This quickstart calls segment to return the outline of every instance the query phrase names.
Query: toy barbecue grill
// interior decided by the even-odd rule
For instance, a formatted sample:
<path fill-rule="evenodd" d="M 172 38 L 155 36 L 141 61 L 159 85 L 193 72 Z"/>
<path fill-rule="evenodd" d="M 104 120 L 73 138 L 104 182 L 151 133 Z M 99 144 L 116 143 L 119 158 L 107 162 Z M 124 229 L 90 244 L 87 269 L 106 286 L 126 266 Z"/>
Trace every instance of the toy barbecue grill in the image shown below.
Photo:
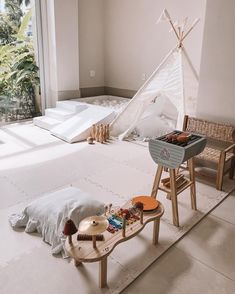
<path fill-rule="evenodd" d="M 173 132 L 149 141 L 149 150 L 152 158 L 156 163 L 168 168 L 174 169 L 180 166 L 184 162 L 193 157 L 201 153 L 204 149 L 206 145 L 206 138 L 192 133 L 188 133 L 177 131 L 173 131 Z"/>

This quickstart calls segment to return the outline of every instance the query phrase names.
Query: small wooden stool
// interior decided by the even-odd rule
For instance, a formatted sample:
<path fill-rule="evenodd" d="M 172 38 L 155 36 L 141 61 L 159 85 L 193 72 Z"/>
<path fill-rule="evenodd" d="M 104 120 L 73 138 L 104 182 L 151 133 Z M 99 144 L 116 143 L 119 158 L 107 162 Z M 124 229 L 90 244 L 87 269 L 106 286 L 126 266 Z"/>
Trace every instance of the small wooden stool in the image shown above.
<path fill-rule="evenodd" d="M 166 192 L 170 197 L 172 204 L 173 224 L 178 227 L 179 226 L 179 222 L 178 207 L 177 195 L 184 191 L 186 188 L 190 187 L 191 201 L 191 206 L 193 210 L 197 210 L 196 199 L 195 175 L 194 170 L 194 158 L 192 157 L 187 161 L 189 170 L 189 180 L 187 179 L 185 184 L 177 189 L 176 180 L 176 176 L 178 169 L 169 169 L 170 177 L 170 187 L 169 189 L 160 184 L 161 177 L 162 173 L 164 167 L 162 165 L 158 165 L 158 166 L 152 189 L 151 196 L 152 197 L 156 198 L 159 189 L 160 190 Z"/>

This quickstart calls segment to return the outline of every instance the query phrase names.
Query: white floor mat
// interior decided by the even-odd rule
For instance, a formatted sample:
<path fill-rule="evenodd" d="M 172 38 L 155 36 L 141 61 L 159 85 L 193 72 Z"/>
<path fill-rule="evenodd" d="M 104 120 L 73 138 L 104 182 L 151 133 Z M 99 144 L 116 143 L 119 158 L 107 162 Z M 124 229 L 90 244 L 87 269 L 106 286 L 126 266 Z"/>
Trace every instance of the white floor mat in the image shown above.
<path fill-rule="evenodd" d="M 0 226 L 3 237 L 0 244 L 1 255 L 0 260 L 0 294 L 32 293 L 63 294 L 68 291 L 73 294 L 114 293 L 119 293 L 147 267 L 180 238 L 207 213 L 220 202 L 235 187 L 235 181 L 230 181 L 226 178 L 224 187 L 225 192 L 218 191 L 213 187 L 197 181 L 197 192 L 198 212 L 193 212 L 190 207 L 190 198 L 188 190 L 184 191 L 179 197 L 179 204 L 180 228 L 174 227 L 171 223 L 171 204 L 162 191 L 158 196 L 166 208 L 161 222 L 159 245 L 155 247 L 151 245 L 152 224 L 147 225 L 140 235 L 127 242 L 117 246 L 109 258 L 108 263 L 108 287 L 102 290 L 98 289 L 98 263 L 85 264 L 81 267 L 76 268 L 65 260 L 51 256 L 49 245 L 45 244 L 38 236 L 31 236 L 21 231 L 17 233 L 11 229 L 7 221 L 7 215 L 19 211 L 19 207 L 49 191 L 53 191 L 71 184 L 97 197 L 97 199 L 118 206 L 122 205 L 128 198 L 136 194 L 150 194 L 156 166 L 150 159 L 147 148 L 136 144 L 115 141 L 106 145 L 99 144 L 91 145 L 81 143 L 70 145 L 55 138 L 53 142 L 47 141 L 48 135 L 43 131 L 34 133 L 34 128 L 29 125 L 28 129 L 24 126 L 24 132 L 28 133 L 28 137 L 33 139 L 34 146 L 23 145 L 21 153 L 14 152 L 5 159 L 0 159 L 0 183 L 1 187 Z M 13 141 L 6 139 L 5 145 Z"/>

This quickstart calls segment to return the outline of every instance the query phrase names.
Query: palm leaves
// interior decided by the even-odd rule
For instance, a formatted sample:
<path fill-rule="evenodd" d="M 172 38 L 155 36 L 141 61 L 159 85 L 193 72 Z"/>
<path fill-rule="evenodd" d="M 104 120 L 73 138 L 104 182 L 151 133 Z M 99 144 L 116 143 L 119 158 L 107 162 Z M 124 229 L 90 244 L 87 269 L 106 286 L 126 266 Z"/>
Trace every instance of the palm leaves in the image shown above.
<path fill-rule="evenodd" d="M 25 6 L 28 6 L 30 4 L 30 0 L 19 0 L 20 5 L 22 5 L 24 2 Z"/>
<path fill-rule="evenodd" d="M 23 13 L 20 6 L 19 0 L 5 0 L 5 9 L 7 10 L 7 14 L 10 22 L 11 22 L 14 27 L 19 28 L 21 23 L 21 18 L 23 15 Z"/>
<path fill-rule="evenodd" d="M 24 2 L 25 6 L 26 6 L 30 4 L 30 0 L 5 0 L 5 4 L 6 14 L 4 14 L 0 15 L 0 44 L 7 44 L 12 42 L 15 41 L 15 34 L 22 34 L 27 28 L 29 22 L 32 15 L 31 8 L 26 15 L 23 15 L 23 10 L 22 12 L 21 6 Z"/>
<path fill-rule="evenodd" d="M 17 36 L 16 34 L 17 40 L 24 40 L 25 38 L 25 33 L 28 27 L 28 25 L 31 19 L 32 15 L 32 10 L 30 9 L 24 16 L 21 21 L 21 24 L 18 31 Z"/>
<path fill-rule="evenodd" d="M 31 0 L 6 0 L 7 14 L 4 21 L 8 22 L 9 26 L 12 30 L 8 30 L 10 36 L 5 37 L 5 43 L 0 43 L 0 116 L 2 111 L 1 106 L 2 105 L 13 105 L 17 102 L 20 106 L 20 117 L 22 118 L 31 117 L 35 111 L 35 90 L 38 89 L 39 83 L 39 69 L 35 62 L 34 47 L 33 49 L 32 39 L 25 34 L 32 16 L 31 9 L 22 17 L 18 9 L 23 2 L 27 6 Z M 3 33 L 1 30 L 1 18 L 0 20 L 0 40 L 1 42 Z M 8 117 L 12 118 L 8 113 Z M 12 15 L 16 12 L 15 16 Z"/>
<path fill-rule="evenodd" d="M 8 17 L 4 16 L 3 15 L 0 19 L 0 45 L 3 45 L 11 43 L 15 41 L 16 39 L 15 35 L 17 31 L 16 30 L 9 22 L 9 21 Z"/>
<path fill-rule="evenodd" d="M 9 97 L 10 101 L 13 97 L 17 98 L 21 106 L 26 108 L 29 107 L 32 115 L 35 110 L 35 89 L 39 84 L 39 78 L 38 73 L 39 69 L 35 62 L 33 46 L 28 44 L 21 43 L 13 47 L 8 44 L 8 48 L 1 48 L 0 53 L 0 59 L 1 61 L 0 65 L 1 69 L 0 76 L 0 93 L 4 94 L 4 95 Z"/>

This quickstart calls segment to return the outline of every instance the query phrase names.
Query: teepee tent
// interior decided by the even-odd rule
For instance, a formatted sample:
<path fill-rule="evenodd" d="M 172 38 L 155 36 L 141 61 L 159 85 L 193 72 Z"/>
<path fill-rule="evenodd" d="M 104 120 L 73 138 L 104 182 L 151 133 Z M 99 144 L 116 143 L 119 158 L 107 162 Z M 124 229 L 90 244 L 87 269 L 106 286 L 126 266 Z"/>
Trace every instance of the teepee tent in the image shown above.
<path fill-rule="evenodd" d="M 129 135 L 135 128 L 138 122 L 150 104 L 156 102 L 157 98 L 163 96 L 167 97 L 177 110 L 178 114 L 176 126 L 177 129 L 182 129 L 184 114 L 195 115 L 196 102 L 198 87 L 198 76 L 193 66 L 183 45 L 183 41 L 188 35 L 199 21 L 197 18 L 190 29 L 185 33 L 185 28 L 187 20 L 186 18 L 182 25 L 174 24 L 173 23 L 167 10 L 165 8 L 159 20 L 168 20 L 177 38 L 178 42 L 177 46 L 171 50 L 161 63 L 124 109 L 111 124 L 111 135 L 120 139 L 122 139 Z"/>

